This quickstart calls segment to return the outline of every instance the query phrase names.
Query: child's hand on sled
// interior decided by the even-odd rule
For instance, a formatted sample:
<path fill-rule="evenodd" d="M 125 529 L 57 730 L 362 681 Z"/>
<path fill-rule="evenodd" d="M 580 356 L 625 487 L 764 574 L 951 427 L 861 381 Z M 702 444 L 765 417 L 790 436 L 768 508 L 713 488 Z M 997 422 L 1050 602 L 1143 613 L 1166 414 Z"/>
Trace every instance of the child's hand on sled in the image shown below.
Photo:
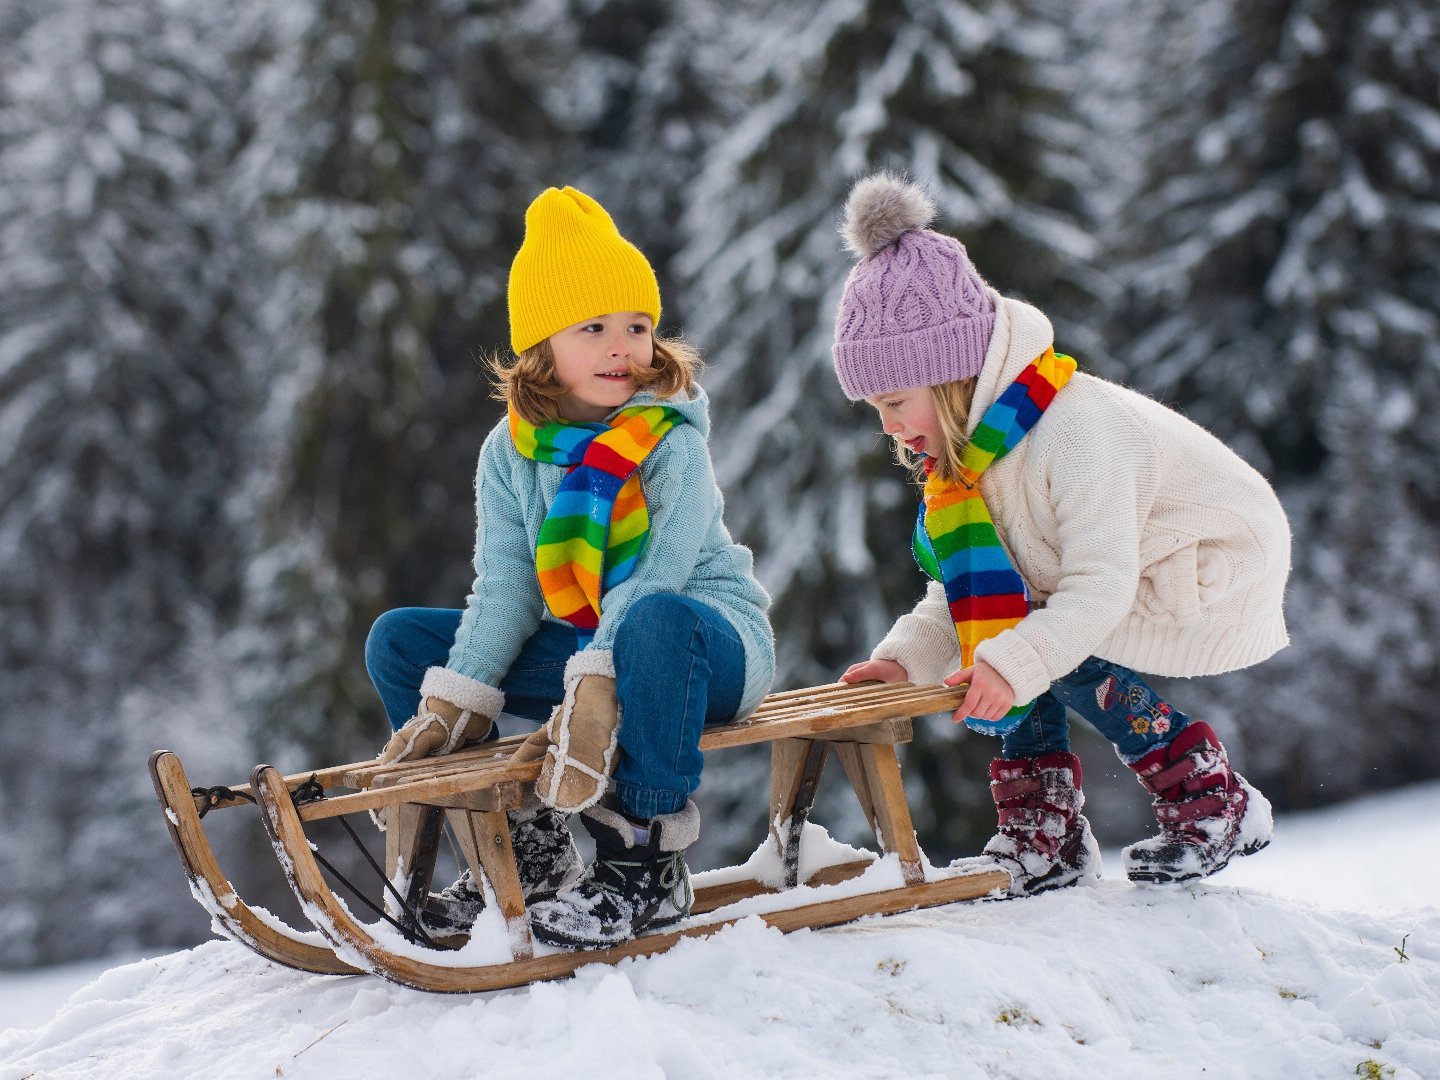
<path fill-rule="evenodd" d="M 377 759 L 383 763 L 420 759 L 426 756 L 448 754 L 466 745 L 481 741 L 487 736 L 493 723 L 493 718 L 434 696 L 424 698 L 416 715 L 392 735 Z"/>
<path fill-rule="evenodd" d="M 511 759 L 520 762 L 544 758 L 535 789 L 537 795 L 545 805 L 566 813 L 584 809 L 600 799 L 616 764 L 619 718 L 615 679 L 601 674 L 586 674 L 567 690 L 565 701 L 547 723 L 527 737 Z"/>
<path fill-rule="evenodd" d="M 954 723 L 965 723 L 973 729 L 990 734 L 1003 734 L 1016 725 L 1002 726 L 1007 714 L 1015 704 L 1015 693 L 1007 681 L 990 664 L 980 661 L 971 667 L 957 671 L 944 679 L 945 685 L 954 686 L 969 683 L 967 695 L 953 716 Z M 983 721 L 981 725 L 972 724 L 971 720 Z"/>
<path fill-rule="evenodd" d="M 852 664 L 840 677 L 840 682 L 851 683 L 873 681 L 878 681 L 887 683 L 908 681 L 909 677 L 907 670 L 896 661 L 885 659 L 878 659 Z"/>

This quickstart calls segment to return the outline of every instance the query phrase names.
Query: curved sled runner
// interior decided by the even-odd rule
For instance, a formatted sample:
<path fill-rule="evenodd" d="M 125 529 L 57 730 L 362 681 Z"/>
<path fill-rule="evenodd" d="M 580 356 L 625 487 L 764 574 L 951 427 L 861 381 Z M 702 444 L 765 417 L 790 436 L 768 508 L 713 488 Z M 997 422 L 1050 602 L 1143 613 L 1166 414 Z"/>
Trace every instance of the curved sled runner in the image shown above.
<path fill-rule="evenodd" d="M 725 883 L 697 889 L 691 916 L 675 927 L 609 948 L 535 953 L 511 846 L 507 813 L 531 801 L 540 763 L 510 760 L 521 737 L 498 740 L 444 757 L 382 765 L 371 761 L 288 777 L 262 764 L 247 786 L 192 791 L 175 756 L 157 752 L 151 764 L 177 847 L 201 902 L 208 889 L 219 928 L 272 960 L 308 971 L 369 972 L 410 988 L 449 993 L 485 991 L 567 976 L 583 965 L 663 952 L 685 937 L 708 935 L 752 913 L 783 931 L 840 924 L 860 918 L 979 898 L 1010 886 L 1004 871 L 926 871 L 906 804 L 895 746 L 911 739 L 911 716 L 957 708 L 966 688 L 904 684 L 828 685 L 769 696 L 751 717 L 704 731 L 700 748 L 708 753 L 734 746 L 770 743 L 772 767 L 769 845 L 767 881 L 725 870 L 712 876 Z M 397 903 L 389 907 L 413 928 L 413 911 L 428 890 L 438 820 L 448 817 L 461 853 L 477 877 L 483 876 L 505 925 L 508 960 L 469 966 L 438 943 L 400 947 L 382 925 L 359 922 L 320 874 L 322 859 L 306 832 L 306 822 L 366 812 L 379 812 L 386 820 L 384 873 Z M 208 806 L 235 806 L 254 797 L 282 869 L 304 912 L 334 953 L 262 920 L 239 900 L 217 867 L 200 823 L 195 800 L 208 798 Z M 795 893 L 794 903 L 776 900 L 724 910 L 742 900 L 805 886 L 834 885 L 863 874 L 875 863 L 874 854 L 824 867 L 800 880 L 800 842 L 824 761 L 833 748 L 885 853 L 898 862 L 900 888 L 892 870 L 879 874 L 885 885 L 869 892 Z"/>
<path fill-rule="evenodd" d="M 220 867 L 204 830 L 196 804 L 196 796 L 177 755 L 167 750 L 156 750 L 149 760 L 151 777 L 182 866 L 198 902 L 209 911 L 216 926 L 222 933 L 276 963 L 319 974 L 356 974 L 357 969 L 339 959 L 331 950 L 304 940 L 293 929 L 261 917 L 240 898 Z"/>

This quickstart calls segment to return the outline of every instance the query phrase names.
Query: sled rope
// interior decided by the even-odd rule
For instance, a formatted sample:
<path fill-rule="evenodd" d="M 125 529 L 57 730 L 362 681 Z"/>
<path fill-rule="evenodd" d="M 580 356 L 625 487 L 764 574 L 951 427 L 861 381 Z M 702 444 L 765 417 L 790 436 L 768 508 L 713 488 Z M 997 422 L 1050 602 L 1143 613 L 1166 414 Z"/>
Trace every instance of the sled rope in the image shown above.
<path fill-rule="evenodd" d="M 396 929 L 411 943 L 427 945 L 432 948 L 441 948 L 421 926 L 417 914 L 396 889 L 349 822 L 342 816 L 339 821 L 359 851 L 378 876 L 387 892 L 395 899 L 405 917 L 404 923 L 394 918 L 366 895 L 343 874 L 316 848 L 313 852 L 316 861 L 326 870 L 362 904 L 386 923 Z M 313 774 L 310 779 L 297 786 L 290 795 L 296 807 L 325 799 L 324 788 Z"/>
<path fill-rule="evenodd" d="M 253 804 L 257 802 L 254 796 L 246 792 L 240 792 L 222 785 L 218 785 L 207 788 L 201 787 L 192 787 L 190 792 L 193 797 L 204 799 L 204 805 L 197 810 L 198 816 L 203 819 L 211 810 L 221 805 L 236 801 L 243 800 Z"/>

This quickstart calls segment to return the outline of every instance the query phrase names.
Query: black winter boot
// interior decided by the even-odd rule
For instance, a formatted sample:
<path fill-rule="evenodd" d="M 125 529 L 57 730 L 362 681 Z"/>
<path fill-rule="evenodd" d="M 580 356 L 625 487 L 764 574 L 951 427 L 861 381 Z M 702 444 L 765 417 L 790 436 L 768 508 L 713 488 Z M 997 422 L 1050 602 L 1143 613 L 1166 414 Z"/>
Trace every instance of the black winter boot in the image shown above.
<path fill-rule="evenodd" d="M 1262 794 L 1231 768 L 1225 750 L 1212 728 L 1203 722 L 1191 722 L 1168 745 L 1155 749 L 1131 766 L 1154 797 L 1153 810 L 1162 831 L 1160 836 L 1131 845 L 1123 851 L 1128 878 L 1136 882 L 1175 883 L 1207 876 L 1224 868 L 1233 855 L 1248 855 L 1268 845 L 1274 830 L 1270 805 Z"/>
<path fill-rule="evenodd" d="M 1011 897 L 1027 896 L 1061 887 L 1099 880 L 1100 852 L 1083 813 L 1082 773 L 1080 759 L 1067 752 L 1055 752 L 1033 759 L 995 759 L 990 765 L 991 791 L 1000 819 L 997 834 L 985 845 L 984 856 L 1012 874 Z"/>
<path fill-rule="evenodd" d="M 530 907 L 531 927 L 536 940 L 562 948 L 588 948 L 617 944 L 685 918 L 694 899 L 682 852 L 698 838 L 699 814 L 695 802 L 688 802 L 682 810 L 651 819 L 648 840 L 637 839 L 636 827 L 609 799 L 582 812 L 582 821 L 596 843 L 596 858 L 580 881 L 560 890 L 554 899 Z"/>
<path fill-rule="evenodd" d="M 551 898 L 564 886 L 577 880 L 584 869 L 564 815 L 548 807 L 510 811 L 511 838 L 522 892 L 527 904 Z M 419 914 L 420 923 L 430 935 L 450 935 L 468 932 L 485 905 L 484 894 L 470 870 L 466 869 L 457 880 L 440 892 L 432 894 Z"/>

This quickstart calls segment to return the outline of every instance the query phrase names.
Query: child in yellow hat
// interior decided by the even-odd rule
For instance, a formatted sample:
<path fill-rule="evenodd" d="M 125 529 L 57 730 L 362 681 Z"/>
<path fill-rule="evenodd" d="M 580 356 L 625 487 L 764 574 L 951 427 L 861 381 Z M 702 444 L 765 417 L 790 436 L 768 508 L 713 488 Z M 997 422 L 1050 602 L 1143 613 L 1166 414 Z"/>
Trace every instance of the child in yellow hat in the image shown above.
<path fill-rule="evenodd" d="M 541 806 L 511 813 L 512 840 L 536 938 L 558 947 L 602 947 L 684 917 L 692 898 L 682 852 L 698 837 L 699 814 L 690 796 L 701 779 L 701 728 L 748 713 L 764 698 L 774 674 L 774 641 L 766 615 L 770 600 L 754 576 L 752 556 L 727 531 L 708 451 L 708 399 L 695 380 L 700 358 L 687 343 L 655 335 L 661 308 L 655 271 L 594 198 L 571 187 L 543 191 L 527 209 L 525 238 L 511 266 L 508 295 L 513 356 L 491 365 L 508 414 L 487 436 L 479 455 L 474 583 L 464 609 L 401 608 L 381 615 L 367 641 L 366 662 L 395 732 L 380 755 L 387 762 L 441 754 L 494 736 L 500 712 L 542 723 L 518 753 L 544 761 L 536 790 Z M 430 931 L 467 930 L 485 902 L 468 871 L 419 915 Z M 565 821 L 576 811 L 596 843 L 596 859 L 583 869 Z"/>

